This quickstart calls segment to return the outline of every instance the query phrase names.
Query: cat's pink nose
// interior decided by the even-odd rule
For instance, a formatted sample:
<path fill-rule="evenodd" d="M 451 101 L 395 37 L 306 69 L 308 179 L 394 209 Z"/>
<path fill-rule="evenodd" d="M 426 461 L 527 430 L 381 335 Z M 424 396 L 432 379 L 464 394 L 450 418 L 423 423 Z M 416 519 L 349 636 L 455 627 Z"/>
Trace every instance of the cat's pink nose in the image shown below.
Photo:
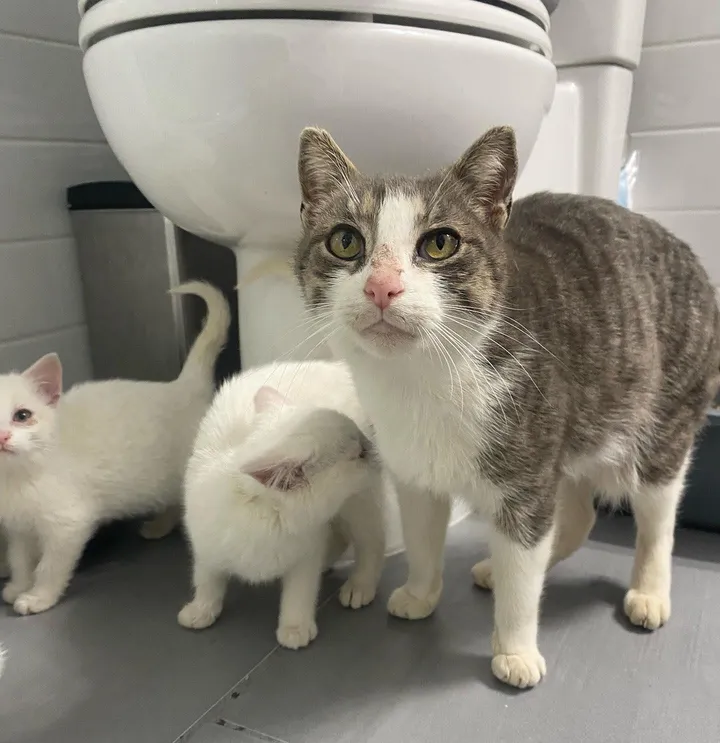
<path fill-rule="evenodd" d="M 399 272 L 391 271 L 393 272 L 374 273 L 369 277 L 365 285 L 364 291 L 366 295 L 376 306 L 382 310 L 387 309 L 393 300 L 394 300 L 404 292 L 404 286 Z"/>
<path fill-rule="evenodd" d="M 7 444 L 10 440 L 12 435 L 10 431 L 6 431 L 0 430 L 0 446 Z"/>

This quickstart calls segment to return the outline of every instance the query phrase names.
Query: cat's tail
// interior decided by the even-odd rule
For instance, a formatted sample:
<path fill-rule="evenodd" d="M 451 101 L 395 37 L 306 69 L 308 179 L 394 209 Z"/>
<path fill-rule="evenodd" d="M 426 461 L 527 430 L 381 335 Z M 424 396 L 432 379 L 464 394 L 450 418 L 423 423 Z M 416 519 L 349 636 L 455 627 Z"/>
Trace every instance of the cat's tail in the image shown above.
<path fill-rule="evenodd" d="M 212 379 L 217 358 L 227 342 L 227 337 L 231 319 L 231 312 L 227 301 L 224 295 L 220 290 L 208 283 L 201 281 L 189 281 L 170 290 L 172 294 L 194 295 L 200 297 L 205 303 L 207 307 L 207 315 L 202 329 L 191 348 L 180 375 L 179 380 L 190 378 Z"/>

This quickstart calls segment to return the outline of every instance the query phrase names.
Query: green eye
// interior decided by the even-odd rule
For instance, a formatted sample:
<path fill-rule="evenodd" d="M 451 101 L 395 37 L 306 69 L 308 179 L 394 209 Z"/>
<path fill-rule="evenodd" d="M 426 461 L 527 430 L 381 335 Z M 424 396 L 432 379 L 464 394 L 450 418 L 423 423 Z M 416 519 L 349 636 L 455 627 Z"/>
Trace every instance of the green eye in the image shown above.
<path fill-rule="evenodd" d="M 459 249 L 460 243 L 460 236 L 452 230 L 446 229 L 432 231 L 420 239 L 417 250 L 418 256 L 423 259 L 433 261 L 442 261 L 452 256 Z"/>
<path fill-rule="evenodd" d="M 327 248 L 330 253 L 341 260 L 351 261 L 359 259 L 363 254 L 365 245 L 364 240 L 360 233 L 352 227 L 341 225 L 334 229 L 327 240 Z"/>

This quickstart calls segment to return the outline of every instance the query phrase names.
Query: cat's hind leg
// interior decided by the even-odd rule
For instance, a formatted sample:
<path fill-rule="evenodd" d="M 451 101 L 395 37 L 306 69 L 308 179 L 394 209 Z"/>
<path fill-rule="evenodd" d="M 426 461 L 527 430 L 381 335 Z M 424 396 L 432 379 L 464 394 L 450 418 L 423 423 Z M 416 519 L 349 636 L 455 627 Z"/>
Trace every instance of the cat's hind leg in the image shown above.
<path fill-rule="evenodd" d="M 200 630 L 208 627 L 214 624 L 221 613 L 228 583 L 228 576 L 196 556 L 193 570 L 194 592 L 193 600 L 184 606 L 178 615 L 178 621 L 180 625 L 189 629 Z"/>
<path fill-rule="evenodd" d="M 140 529 L 140 535 L 144 538 L 150 540 L 156 540 L 161 539 L 169 535 L 180 523 L 182 519 L 182 507 L 179 505 L 172 505 L 154 516 L 154 517 L 144 521 Z"/>
<path fill-rule="evenodd" d="M 668 621 L 671 611 L 671 563 L 677 510 L 682 497 L 690 456 L 688 452 L 677 471 L 672 476 L 653 483 L 641 483 L 630 497 L 637 529 L 636 548 L 630 588 L 624 600 L 624 610 L 631 623 L 649 630 L 656 630 Z"/>

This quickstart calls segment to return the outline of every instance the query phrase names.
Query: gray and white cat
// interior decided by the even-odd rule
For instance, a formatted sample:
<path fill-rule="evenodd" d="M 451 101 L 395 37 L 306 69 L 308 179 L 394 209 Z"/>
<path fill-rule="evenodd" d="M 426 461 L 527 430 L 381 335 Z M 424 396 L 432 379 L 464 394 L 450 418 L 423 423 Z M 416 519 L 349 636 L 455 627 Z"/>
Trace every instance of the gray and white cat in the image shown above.
<path fill-rule="evenodd" d="M 296 253 L 295 270 L 310 311 L 332 315 L 332 348 L 349 363 L 361 403 L 375 426 L 380 455 L 394 476 L 400 500 L 409 569 L 407 582 L 390 596 L 389 612 L 412 620 L 430 615 L 440 599 L 450 493 L 460 493 L 492 520 L 491 556 L 472 569 L 476 584 L 494 589 L 495 615 L 492 670 L 500 680 L 518 687 L 534 686 L 547 673 L 537 643 L 539 606 L 546 569 L 576 551 L 595 523 L 593 496 L 598 490 L 610 499 L 630 498 L 638 530 L 634 569 L 623 607 L 631 623 L 654 630 L 670 617 L 671 556 L 676 513 L 695 435 L 720 381 L 720 322 L 715 293 L 692 250 L 653 221 L 599 198 L 540 193 L 510 205 L 517 169 L 514 132 L 503 127 L 490 130 L 451 167 L 425 178 L 368 178 L 358 171 L 326 132 L 309 128 L 302 134 L 299 159 L 304 235 Z"/>
<path fill-rule="evenodd" d="M 200 296 L 207 303 L 208 315 L 203 330 L 194 343 L 180 376 L 171 383 L 113 380 L 81 384 L 62 396 L 62 367 L 56 354 L 46 355 L 22 374 L 0 375 L 0 526 L 7 532 L 10 578 L 1 595 L 20 614 L 40 613 L 54 606 L 61 599 L 87 542 L 101 523 L 114 519 L 160 513 L 143 527 L 144 536 L 156 539 L 171 530 L 179 520 L 183 475 L 198 425 L 213 396 L 215 360 L 225 343 L 230 320 L 229 308 L 221 291 L 201 282 L 186 283 L 173 291 Z"/>

